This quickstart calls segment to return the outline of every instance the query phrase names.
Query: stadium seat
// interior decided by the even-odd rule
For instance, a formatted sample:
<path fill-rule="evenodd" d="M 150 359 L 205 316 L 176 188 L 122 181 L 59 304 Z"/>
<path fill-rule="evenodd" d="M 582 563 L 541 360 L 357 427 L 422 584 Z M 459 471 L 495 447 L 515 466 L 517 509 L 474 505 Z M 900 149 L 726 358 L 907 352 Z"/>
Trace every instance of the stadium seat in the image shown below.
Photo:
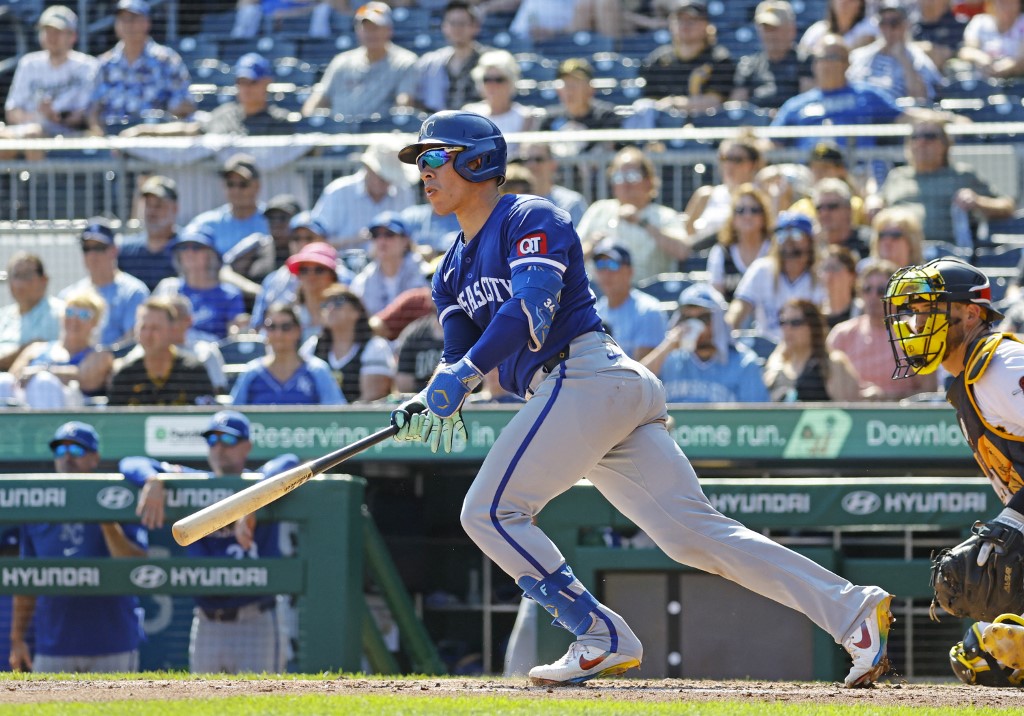
<path fill-rule="evenodd" d="M 222 87 L 233 86 L 235 82 L 234 74 L 230 66 L 216 59 L 207 59 L 198 63 L 192 68 L 191 73 L 193 83 L 200 84 L 213 85 L 217 87 Z"/>
<path fill-rule="evenodd" d="M 554 81 L 557 77 L 557 73 L 558 63 L 550 59 L 535 53 L 520 53 L 514 56 L 520 69 L 520 75 L 522 79 L 532 80 L 536 82 L 547 82 Z"/>
<path fill-rule="evenodd" d="M 315 65 L 311 64 L 296 57 L 285 57 L 274 60 L 273 67 L 275 81 L 288 82 L 298 86 L 307 86 L 315 83 L 319 75 L 319 68 Z"/>
<path fill-rule="evenodd" d="M 744 102 L 730 101 L 724 103 L 720 108 L 697 114 L 690 115 L 690 119 L 695 128 L 733 128 L 743 126 L 769 126 L 772 117 L 765 111 L 755 105 Z"/>
<path fill-rule="evenodd" d="M 1012 244 L 978 247 L 975 252 L 974 263 L 978 268 L 985 270 L 993 268 L 1014 268 L 1018 266 L 1024 253 L 1024 243 L 1019 244 Z"/>
<path fill-rule="evenodd" d="M 211 39 L 199 37 L 183 37 L 178 44 L 177 51 L 186 65 L 191 68 L 201 61 L 209 59 L 217 59 L 219 56 L 219 49 L 217 43 Z"/>
<path fill-rule="evenodd" d="M 235 20 L 235 11 L 231 10 L 226 12 L 206 13 L 202 16 L 200 24 L 200 35 L 216 39 L 228 38 L 234 26 Z"/>
<path fill-rule="evenodd" d="M 374 114 L 360 121 L 360 133 L 385 133 L 396 132 L 414 134 L 418 131 L 422 123 L 427 117 L 426 113 L 404 108 L 394 108 L 386 115 Z"/>
<path fill-rule="evenodd" d="M 763 363 L 776 348 L 777 342 L 771 338 L 751 329 L 743 329 L 734 332 L 734 336 L 738 344 L 742 344 L 753 351 Z"/>
<path fill-rule="evenodd" d="M 611 52 L 615 50 L 615 42 L 613 38 L 587 32 L 577 32 L 554 37 L 534 43 L 535 51 L 542 56 L 559 61 L 575 57 L 586 57 L 599 52 Z"/>
<path fill-rule="evenodd" d="M 655 127 L 661 129 L 670 129 L 683 128 L 691 125 L 689 118 L 686 113 L 673 110 L 657 110 L 655 114 Z M 690 144 L 693 140 L 681 137 L 666 140 L 665 142 L 668 147 L 675 149 L 680 149 Z"/>
<path fill-rule="evenodd" d="M 491 39 L 491 45 L 498 49 L 503 49 L 514 55 L 525 53 L 534 52 L 534 47 L 531 39 L 512 35 L 506 31 L 502 31 L 495 34 Z"/>
<path fill-rule="evenodd" d="M 751 54 L 758 47 L 756 30 L 753 24 L 745 24 L 738 27 L 727 29 L 718 33 L 718 44 L 728 49 L 734 61 L 745 55 Z"/>
<path fill-rule="evenodd" d="M 256 334 L 237 334 L 220 340 L 217 344 L 226 365 L 242 365 L 254 359 L 264 356 L 266 352 L 266 344 L 262 335 Z"/>
<path fill-rule="evenodd" d="M 990 96 L 998 94 L 1002 92 L 996 82 L 985 78 L 981 78 L 968 74 L 944 80 L 936 92 L 940 100 L 953 99 L 980 99 L 985 100 Z"/>
<path fill-rule="evenodd" d="M 642 279 L 637 282 L 637 288 L 661 301 L 666 303 L 677 302 L 680 293 L 694 283 L 689 274 L 675 272 L 677 273 L 663 273 Z"/>
<path fill-rule="evenodd" d="M 645 33 L 619 38 L 616 49 L 621 55 L 639 60 L 643 60 L 657 47 L 670 41 L 670 35 L 667 30 L 650 33 Z"/>
<path fill-rule="evenodd" d="M 638 77 L 641 64 L 639 60 L 612 52 L 600 52 L 594 54 L 590 60 L 595 72 L 595 77 L 604 78 L 612 78 L 620 81 L 625 80 L 634 80 Z"/>

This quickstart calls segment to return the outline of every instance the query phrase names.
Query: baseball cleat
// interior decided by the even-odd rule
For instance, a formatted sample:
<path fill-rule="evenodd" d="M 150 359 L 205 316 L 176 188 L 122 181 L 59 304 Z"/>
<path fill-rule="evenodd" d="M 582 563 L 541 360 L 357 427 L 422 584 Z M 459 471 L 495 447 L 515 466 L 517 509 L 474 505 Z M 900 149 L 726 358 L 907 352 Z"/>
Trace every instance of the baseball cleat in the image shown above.
<path fill-rule="evenodd" d="M 890 626 L 895 620 L 890 611 L 892 595 L 887 595 L 841 644 L 853 658 L 853 664 L 845 680 L 846 688 L 866 687 L 871 685 L 889 670 L 890 664 L 887 655 L 887 645 Z"/>
<path fill-rule="evenodd" d="M 562 658 L 551 664 L 537 666 L 530 670 L 529 677 L 533 685 L 563 685 L 580 684 L 595 678 L 619 675 L 640 665 L 640 659 L 628 655 L 603 651 L 598 648 L 584 645 L 578 642 L 572 642 L 568 651 Z"/>
<path fill-rule="evenodd" d="M 1004 614 L 997 617 L 994 622 L 985 626 L 980 639 L 982 648 L 989 653 L 1003 665 L 1015 669 L 1024 669 L 1024 618 L 1014 614 Z"/>

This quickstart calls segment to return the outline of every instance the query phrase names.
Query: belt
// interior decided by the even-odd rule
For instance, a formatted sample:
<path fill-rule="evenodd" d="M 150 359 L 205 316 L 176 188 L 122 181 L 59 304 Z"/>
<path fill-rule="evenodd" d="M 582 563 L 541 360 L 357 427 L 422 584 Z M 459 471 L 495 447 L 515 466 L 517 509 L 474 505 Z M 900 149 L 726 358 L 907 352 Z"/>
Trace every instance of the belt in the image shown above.
<path fill-rule="evenodd" d="M 252 613 L 257 614 L 266 612 L 274 608 L 276 604 L 276 600 L 269 600 L 257 603 L 242 605 L 238 607 L 216 608 L 199 607 L 200 610 L 207 619 L 218 622 L 233 622 L 238 620 L 240 615 Z"/>
<path fill-rule="evenodd" d="M 570 354 L 570 346 L 566 345 L 562 350 L 541 364 L 541 367 L 545 373 L 550 373 L 560 364 L 569 358 Z"/>

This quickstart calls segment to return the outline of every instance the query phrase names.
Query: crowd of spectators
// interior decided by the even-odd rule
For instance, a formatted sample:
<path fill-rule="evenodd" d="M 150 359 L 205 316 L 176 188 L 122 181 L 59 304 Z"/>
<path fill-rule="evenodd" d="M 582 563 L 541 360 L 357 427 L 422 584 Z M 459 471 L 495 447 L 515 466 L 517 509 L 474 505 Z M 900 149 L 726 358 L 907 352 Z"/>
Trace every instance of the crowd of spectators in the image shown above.
<path fill-rule="evenodd" d="M 999 0 L 969 21 L 938 0 L 928 0 L 912 13 L 899 1 L 831 0 L 825 17 L 809 26 L 786 0 L 763 0 L 751 13 L 758 40 L 741 56 L 721 42 L 706 0 L 655 1 L 647 10 L 655 24 L 636 22 L 634 4 L 606 1 L 567 3 L 561 16 L 546 5 L 452 0 L 437 13 L 445 45 L 420 54 L 396 44 L 394 9 L 376 0 L 351 10 L 355 46 L 333 57 L 298 112 L 354 116 L 460 107 L 489 116 L 505 133 L 642 127 L 644 111 L 618 107 L 596 95 L 598 72 L 588 56 L 565 58 L 552 73 L 558 102 L 543 109 L 530 104 L 524 59 L 479 40 L 488 13 L 516 12 L 508 31 L 538 43 L 586 26 L 616 39 L 661 27 L 666 40 L 639 63 L 640 108 L 682 116 L 711 112 L 729 101 L 758 106 L 778 127 L 902 122 L 910 125 L 903 163 L 865 181 L 849 172 L 848 151 L 873 139 L 798 137 L 787 143 L 802 159 L 782 165 L 769 161 L 776 146 L 747 131 L 719 143 L 709 180 L 676 205 L 667 205 L 653 143 L 532 141 L 509 144 L 509 189 L 544 195 L 569 214 L 580 235 L 605 325 L 629 353 L 660 372 L 674 401 L 896 399 L 937 389 L 936 381 L 887 382 L 878 361 L 886 353 L 878 288 L 890 270 L 938 253 L 970 253 L 979 223 L 1013 216 L 1015 198 L 1001 195 L 972 168 L 952 161 L 950 123 L 963 120 L 935 104 L 948 77 L 968 69 L 987 79 L 1024 75 L 1018 3 Z M 13 256 L 6 267 L 13 304 L 0 311 L 0 395 L 7 403 L 54 407 L 106 401 L 113 405 L 373 402 L 424 383 L 437 358 L 439 336 L 427 289 L 435 261 L 459 236 L 453 218 L 438 216 L 416 196 L 416 174 L 397 160 L 397 143 L 375 140 L 357 155 L 358 171 L 330 180 L 308 208 L 292 194 L 265 196 L 261 159 L 237 152 L 220 165 L 224 204 L 194 216 L 180 216 L 178 183 L 158 173 L 141 179 L 136 192 L 140 234 L 118 236 L 113 222 L 93 216 L 79 236 L 85 278 L 69 286 L 50 286 L 42 260 L 30 251 Z M 235 97 L 209 113 L 195 111 L 187 62 L 152 37 L 151 7 L 143 0 L 118 0 L 113 20 L 118 43 L 96 59 L 74 50 L 79 18 L 67 6 L 50 6 L 38 17 L 40 51 L 22 56 L 6 104 L 5 138 L 117 133 L 127 137 L 213 134 L 266 135 L 293 132 L 294 118 L 272 98 L 273 63 L 255 52 L 244 53 L 233 66 Z M 582 194 L 558 183 L 561 158 L 615 150 L 604 177 L 611 198 L 588 203 Z M 258 3 L 240 2 L 234 36 L 282 18 L 253 19 Z M 683 297 L 643 292 L 685 266 Z M 221 350 L 234 351 L 242 341 L 255 353 L 226 372 Z M 325 18 L 319 9 L 310 18 L 311 37 Z M 334 15 L 349 8 L 325 2 Z M 139 121 L 155 111 L 163 122 Z"/>

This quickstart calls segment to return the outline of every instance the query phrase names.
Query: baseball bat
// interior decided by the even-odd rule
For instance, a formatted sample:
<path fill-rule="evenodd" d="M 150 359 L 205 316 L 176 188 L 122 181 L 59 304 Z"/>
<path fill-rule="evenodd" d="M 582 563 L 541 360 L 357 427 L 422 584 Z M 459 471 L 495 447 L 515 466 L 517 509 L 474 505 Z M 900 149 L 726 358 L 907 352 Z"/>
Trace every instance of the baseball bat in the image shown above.
<path fill-rule="evenodd" d="M 328 454 L 271 477 L 266 478 L 236 493 L 175 522 L 172 528 L 173 537 L 179 545 L 186 546 L 228 525 L 291 492 L 315 476 L 322 474 L 349 458 L 393 436 L 398 432 L 398 428 L 392 425 Z"/>

